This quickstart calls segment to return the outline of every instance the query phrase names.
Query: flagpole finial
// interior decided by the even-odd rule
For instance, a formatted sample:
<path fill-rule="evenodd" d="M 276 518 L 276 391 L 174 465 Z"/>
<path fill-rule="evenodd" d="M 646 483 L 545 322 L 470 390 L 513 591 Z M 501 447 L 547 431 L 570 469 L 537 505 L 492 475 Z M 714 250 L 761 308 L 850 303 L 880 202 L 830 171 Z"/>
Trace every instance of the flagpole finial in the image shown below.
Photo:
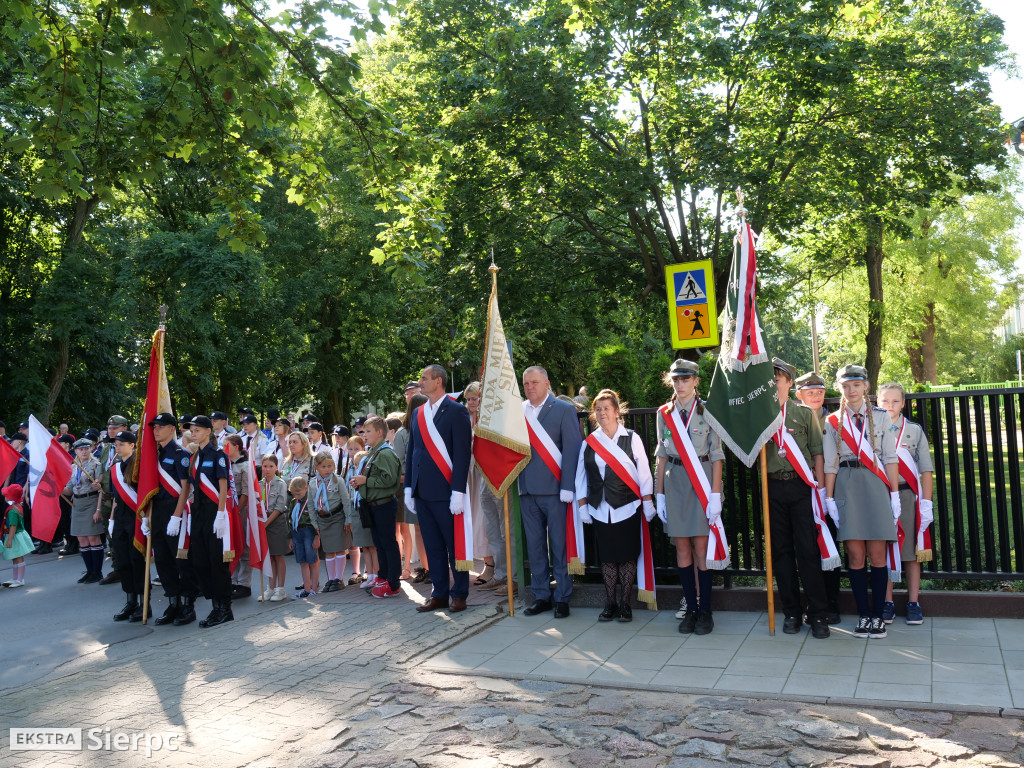
<path fill-rule="evenodd" d="M 491 253 L 491 263 L 489 267 L 489 271 L 492 277 L 492 281 L 495 287 L 496 285 L 496 279 L 497 273 L 500 268 L 496 264 L 494 260 L 494 250 L 492 246 Z"/>
<path fill-rule="evenodd" d="M 165 330 L 166 318 L 168 310 L 168 305 L 163 304 L 159 306 L 160 316 L 160 321 L 159 330 Z"/>
<path fill-rule="evenodd" d="M 745 207 L 745 194 L 739 185 L 735 190 L 736 198 L 737 196 L 738 205 L 737 212 L 742 223 L 746 223 L 746 217 L 748 212 Z"/>

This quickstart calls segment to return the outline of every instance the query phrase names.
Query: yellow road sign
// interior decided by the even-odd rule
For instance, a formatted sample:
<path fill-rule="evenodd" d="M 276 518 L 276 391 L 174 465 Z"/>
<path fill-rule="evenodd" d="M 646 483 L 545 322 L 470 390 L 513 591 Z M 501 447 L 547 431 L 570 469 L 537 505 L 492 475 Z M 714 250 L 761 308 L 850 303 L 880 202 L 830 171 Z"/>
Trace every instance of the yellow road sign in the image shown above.
<path fill-rule="evenodd" d="M 673 348 L 713 347 L 719 344 L 719 339 L 712 264 L 711 259 L 668 266 L 664 270 Z"/>

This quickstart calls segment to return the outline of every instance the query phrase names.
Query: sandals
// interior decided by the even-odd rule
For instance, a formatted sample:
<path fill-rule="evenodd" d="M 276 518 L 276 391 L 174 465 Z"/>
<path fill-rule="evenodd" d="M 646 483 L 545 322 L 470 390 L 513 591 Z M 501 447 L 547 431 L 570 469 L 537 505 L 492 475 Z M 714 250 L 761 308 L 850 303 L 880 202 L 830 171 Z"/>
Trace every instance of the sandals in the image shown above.
<path fill-rule="evenodd" d="M 403 568 L 401 573 L 400 580 L 404 581 L 408 581 L 412 579 L 411 573 L 409 568 Z"/>
<path fill-rule="evenodd" d="M 493 579 L 494 568 L 493 564 L 489 564 L 485 563 L 485 567 L 473 583 L 475 586 L 481 586 L 486 584 Z"/>

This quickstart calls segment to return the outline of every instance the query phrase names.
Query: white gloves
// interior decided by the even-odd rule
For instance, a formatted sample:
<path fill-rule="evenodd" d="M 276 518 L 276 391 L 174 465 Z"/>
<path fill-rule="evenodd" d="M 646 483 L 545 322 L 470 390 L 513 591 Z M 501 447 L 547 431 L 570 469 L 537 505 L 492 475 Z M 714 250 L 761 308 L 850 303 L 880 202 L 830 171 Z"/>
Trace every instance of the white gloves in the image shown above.
<path fill-rule="evenodd" d="M 222 539 L 227 535 L 229 530 L 226 510 L 221 510 L 217 512 L 213 526 L 213 532 L 218 539 Z"/>
<path fill-rule="evenodd" d="M 667 511 L 665 497 L 665 493 L 656 494 L 656 511 L 658 516 L 662 523 L 667 525 Z"/>
<path fill-rule="evenodd" d="M 148 517 L 143 517 L 141 521 L 141 528 L 142 534 L 148 538 L 151 534 L 151 530 Z"/>
<path fill-rule="evenodd" d="M 179 535 L 181 524 L 181 518 L 179 517 L 171 516 L 168 522 L 166 530 L 166 534 L 173 537 Z"/>
<path fill-rule="evenodd" d="M 186 527 L 187 525 L 187 533 L 190 537 L 191 536 L 191 532 L 192 516 L 193 515 L 189 514 L 187 520 Z"/>
<path fill-rule="evenodd" d="M 926 527 L 932 523 L 934 519 L 933 510 L 933 502 L 929 499 L 921 499 L 920 504 L 921 518 L 922 526 Z"/>
<path fill-rule="evenodd" d="M 404 496 L 405 506 L 408 511 L 415 513 L 415 506 L 413 498 L 412 488 L 406 487 L 404 491 Z"/>
<path fill-rule="evenodd" d="M 107 532 L 108 530 L 108 536 L 112 537 L 114 532 L 114 519 L 112 513 L 109 520 L 108 525 Z"/>
<path fill-rule="evenodd" d="M 593 519 L 590 514 L 588 505 L 581 505 L 579 508 L 579 512 L 581 520 L 584 523 L 589 524 L 593 523 Z"/>
<path fill-rule="evenodd" d="M 644 500 L 642 503 L 643 512 L 647 522 L 651 522 L 655 516 L 656 512 L 654 502 L 651 500 Z"/>
<path fill-rule="evenodd" d="M 826 511 L 833 521 L 837 529 L 840 525 L 838 508 L 833 498 L 826 498 L 824 501 Z"/>
<path fill-rule="evenodd" d="M 709 497 L 708 507 L 706 511 L 709 525 L 709 527 L 714 527 L 721 521 L 722 503 L 721 493 L 712 493 Z"/>
<path fill-rule="evenodd" d="M 451 495 L 450 506 L 450 510 L 453 515 L 462 515 L 465 509 L 465 494 L 460 492 L 455 492 L 453 491 Z"/>
<path fill-rule="evenodd" d="M 900 518 L 902 510 L 902 506 L 899 492 L 890 492 L 890 501 L 894 523 L 898 522 Z"/>
<path fill-rule="evenodd" d="M 572 491 L 568 490 L 561 490 L 559 494 L 560 502 L 565 504 L 569 504 L 573 502 L 575 495 Z"/>

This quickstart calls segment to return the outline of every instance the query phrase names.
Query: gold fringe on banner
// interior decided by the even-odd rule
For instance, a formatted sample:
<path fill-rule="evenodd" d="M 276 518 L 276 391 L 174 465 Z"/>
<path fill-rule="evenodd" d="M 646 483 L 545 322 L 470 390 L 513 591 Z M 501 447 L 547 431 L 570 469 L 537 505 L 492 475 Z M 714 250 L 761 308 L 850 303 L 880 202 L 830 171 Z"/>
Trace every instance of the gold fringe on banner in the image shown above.
<path fill-rule="evenodd" d="M 470 560 L 456 560 L 456 570 L 459 571 L 469 572 L 474 566 L 474 562 Z"/>
<path fill-rule="evenodd" d="M 572 557 L 568 564 L 568 573 L 574 575 L 583 575 L 585 572 L 585 564 L 581 561 L 579 557 Z"/>
<path fill-rule="evenodd" d="M 918 564 L 919 563 L 929 562 L 933 560 L 933 550 L 927 549 L 918 551 L 916 556 Z"/>
<path fill-rule="evenodd" d="M 643 603 L 651 610 L 657 610 L 657 606 L 656 595 L 654 591 L 646 590 L 638 590 L 638 601 Z"/>
<path fill-rule="evenodd" d="M 223 562 L 230 563 L 234 560 L 235 554 L 233 550 L 229 550 L 224 553 L 223 558 Z"/>
<path fill-rule="evenodd" d="M 178 549 L 176 557 L 178 559 L 188 559 L 188 549 Z"/>

